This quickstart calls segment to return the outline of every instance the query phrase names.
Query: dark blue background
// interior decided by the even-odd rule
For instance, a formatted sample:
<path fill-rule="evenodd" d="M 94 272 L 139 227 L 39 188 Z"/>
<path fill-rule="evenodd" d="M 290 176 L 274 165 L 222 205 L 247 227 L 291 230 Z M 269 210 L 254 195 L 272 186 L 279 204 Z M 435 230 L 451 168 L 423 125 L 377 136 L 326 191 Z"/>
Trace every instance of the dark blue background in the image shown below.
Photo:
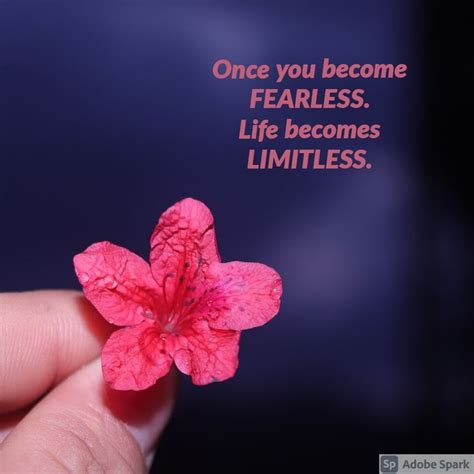
<path fill-rule="evenodd" d="M 180 198 L 192 196 L 202 200 L 214 211 L 222 260 L 262 261 L 279 269 L 285 286 L 281 314 L 266 327 L 243 334 L 238 375 L 226 383 L 197 388 L 184 381 L 176 415 L 159 451 L 163 472 L 182 472 L 188 464 L 210 470 L 232 466 L 249 469 L 250 462 L 272 467 L 286 460 L 344 450 L 379 452 L 409 451 L 434 446 L 462 450 L 472 426 L 465 407 L 472 404 L 472 355 L 464 338 L 469 324 L 465 279 L 470 261 L 466 222 L 446 204 L 430 201 L 430 161 L 422 154 L 425 113 L 422 101 L 425 50 L 419 33 L 420 5 L 410 0 L 309 2 L 59 2 L 0 2 L 0 140 L 0 291 L 79 287 L 72 269 L 72 256 L 93 242 L 107 239 L 147 257 L 148 237 L 160 213 Z M 368 148 L 373 169 L 360 171 L 246 170 L 247 143 L 237 139 L 240 118 L 266 117 L 282 122 L 288 111 L 249 111 L 248 103 L 251 87 L 273 87 L 273 81 L 217 81 L 210 72 L 214 61 L 224 57 L 236 63 L 320 63 L 325 56 L 337 63 L 407 63 L 409 74 L 405 80 L 291 81 L 286 87 L 365 87 L 371 109 L 335 111 L 298 110 L 290 115 L 299 122 L 382 123 L 382 138 L 374 141 L 325 142 L 322 147 Z M 443 300 L 448 312 L 433 311 L 433 292 Z M 271 146 L 281 149 L 289 145 L 280 139 Z M 294 147 L 308 147 L 308 142 L 294 142 Z M 436 432 L 434 445 L 426 441 Z M 434 356 L 444 349 L 447 357 Z"/>

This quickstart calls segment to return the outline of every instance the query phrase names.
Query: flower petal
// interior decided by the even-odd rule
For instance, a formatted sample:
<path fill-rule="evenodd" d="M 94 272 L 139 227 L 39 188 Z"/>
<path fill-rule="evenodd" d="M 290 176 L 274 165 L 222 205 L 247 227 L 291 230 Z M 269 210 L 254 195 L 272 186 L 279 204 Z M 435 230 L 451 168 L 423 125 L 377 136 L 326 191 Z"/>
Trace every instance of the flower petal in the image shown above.
<path fill-rule="evenodd" d="M 147 317 L 152 317 L 155 310 L 157 289 L 148 264 L 140 257 L 124 248 L 115 245 L 109 242 L 100 242 L 92 245 L 83 252 L 74 257 L 74 264 L 76 273 L 84 289 L 84 293 L 87 298 L 110 323 L 123 326 L 138 324 Z"/>
<path fill-rule="evenodd" d="M 195 279 L 206 272 L 209 264 L 220 261 L 215 238 L 213 215 L 202 202 L 188 198 L 177 203 L 162 214 L 151 236 L 151 251 L 150 256 L 151 270 L 167 309 L 177 310 L 181 307 L 190 288 Z"/>
<path fill-rule="evenodd" d="M 104 346 L 102 353 L 102 365 L 104 378 L 115 390 L 142 390 L 151 386 L 160 378 L 166 375 L 171 368 L 172 360 L 165 347 L 165 343 L 160 337 L 153 323 L 146 321 L 137 326 L 120 329 L 112 334 Z"/>
<path fill-rule="evenodd" d="M 191 376 L 194 384 L 199 385 L 205 385 L 212 382 L 221 381 L 231 378 L 236 372 L 238 365 L 238 356 L 240 332 L 227 330 L 216 330 L 210 327 L 206 320 L 195 320 L 192 325 L 187 325 L 175 340 L 174 360 L 177 367 L 181 372 Z"/>
<path fill-rule="evenodd" d="M 260 263 L 229 262 L 212 264 L 206 276 L 206 282 L 207 290 L 193 311 L 207 315 L 211 327 L 218 329 L 244 330 L 263 325 L 275 316 L 279 312 L 282 289 L 282 283 L 279 274 L 272 268 Z"/>

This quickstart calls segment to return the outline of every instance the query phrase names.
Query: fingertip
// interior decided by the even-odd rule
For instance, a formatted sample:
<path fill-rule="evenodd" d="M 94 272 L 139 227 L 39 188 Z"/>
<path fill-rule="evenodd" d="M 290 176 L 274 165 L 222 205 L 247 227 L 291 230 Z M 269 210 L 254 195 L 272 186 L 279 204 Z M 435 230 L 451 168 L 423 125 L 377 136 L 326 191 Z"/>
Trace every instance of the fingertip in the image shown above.
<path fill-rule="evenodd" d="M 122 391 L 114 390 L 104 382 L 102 386 L 102 395 L 104 404 L 114 417 L 123 422 L 139 444 L 144 454 L 150 453 L 164 429 L 170 417 L 174 407 L 177 393 L 178 381 L 178 375 L 174 366 L 167 375 L 158 380 L 154 386 L 142 391 Z"/>
<path fill-rule="evenodd" d="M 19 471 L 24 472 L 38 463 L 42 463 L 46 468 L 54 467 L 51 462 L 65 466 L 72 472 L 83 472 L 86 466 L 92 465 L 107 472 L 142 472 L 151 454 L 156 443 L 170 418 L 176 394 L 177 377 L 175 371 L 160 379 L 155 386 L 147 390 L 139 392 L 127 391 L 116 391 L 108 387 L 103 380 L 100 359 L 96 360 L 76 372 L 60 384 L 38 403 L 8 436 L 3 445 L 7 467 L 13 467 Z"/>
<path fill-rule="evenodd" d="M 74 371 L 97 357 L 106 339 L 115 328 L 107 323 L 80 292 L 68 290 L 42 290 L 29 292 L 0 294 L 0 358 L 3 362 L 0 366 L 0 413 L 17 410 L 33 402 Z"/>

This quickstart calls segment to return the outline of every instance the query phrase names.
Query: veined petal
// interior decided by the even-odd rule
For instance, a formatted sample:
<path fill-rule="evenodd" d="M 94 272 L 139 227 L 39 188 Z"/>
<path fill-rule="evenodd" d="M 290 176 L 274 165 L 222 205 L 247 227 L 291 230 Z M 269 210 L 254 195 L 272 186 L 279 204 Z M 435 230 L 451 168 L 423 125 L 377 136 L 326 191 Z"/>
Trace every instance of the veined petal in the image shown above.
<path fill-rule="evenodd" d="M 282 283 L 279 274 L 272 268 L 260 263 L 230 262 L 226 263 L 215 263 L 210 266 L 206 276 L 206 291 L 202 296 L 198 304 L 193 308 L 193 312 L 203 315 L 207 318 L 211 327 L 218 329 L 244 330 L 263 325 L 275 316 L 279 311 L 282 292 Z"/>
<path fill-rule="evenodd" d="M 138 324 L 148 317 L 153 317 L 157 296 L 157 286 L 151 274 L 150 267 L 142 258 L 124 248 L 115 245 L 109 242 L 100 242 L 92 245 L 83 252 L 74 257 L 74 264 L 76 273 L 84 289 L 84 293 L 88 300 L 93 304 L 106 320 L 113 324 L 121 326 Z"/>
<path fill-rule="evenodd" d="M 206 320 L 196 320 L 181 331 L 179 337 L 175 338 L 174 359 L 177 368 L 182 372 L 191 376 L 194 384 L 199 385 L 205 385 L 213 382 L 226 380 L 234 375 L 238 366 L 238 356 L 240 332 L 228 330 L 218 330 L 211 328 Z"/>
<path fill-rule="evenodd" d="M 120 329 L 112 334 L 104 346 L 102 353 L 102 364 L 104 379 L 113 388 L 119 390 L 142 390 L 151 386 L 160 378 L 166 375 L 171 367 L 172 359 L 167 350 L 163 341 L 152 322 L 145 321 L 137 326 Z"/>
<path fill-rule="evenodd" d="M 150 260 L 152 273 L 168 311 L 179 311 L 183 304 L 187 295 L 193 291 L 193 283 L 205 273 L 211 263 L 220 261 L 215 238 L 213 215 L 202 202 L 188 198 L 177 203 L 162 214 L 151 236 L 151 247 Z"/>

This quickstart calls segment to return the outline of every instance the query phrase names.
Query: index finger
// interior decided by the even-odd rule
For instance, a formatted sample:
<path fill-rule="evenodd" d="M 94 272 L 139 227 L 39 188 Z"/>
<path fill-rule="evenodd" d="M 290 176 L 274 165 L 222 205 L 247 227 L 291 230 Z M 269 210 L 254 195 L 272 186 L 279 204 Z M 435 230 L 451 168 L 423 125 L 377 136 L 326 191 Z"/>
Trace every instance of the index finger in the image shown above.
<path fill-rule="evenodd" d="M 114 328 L 106 322 L 79 292 L 64 290 L 48 290 L 19 293 L 8 293 L 0 294 L 0 414 L 21 408 L 31 403 L 71 373 L 98 356 L 105 341 Z"/>

